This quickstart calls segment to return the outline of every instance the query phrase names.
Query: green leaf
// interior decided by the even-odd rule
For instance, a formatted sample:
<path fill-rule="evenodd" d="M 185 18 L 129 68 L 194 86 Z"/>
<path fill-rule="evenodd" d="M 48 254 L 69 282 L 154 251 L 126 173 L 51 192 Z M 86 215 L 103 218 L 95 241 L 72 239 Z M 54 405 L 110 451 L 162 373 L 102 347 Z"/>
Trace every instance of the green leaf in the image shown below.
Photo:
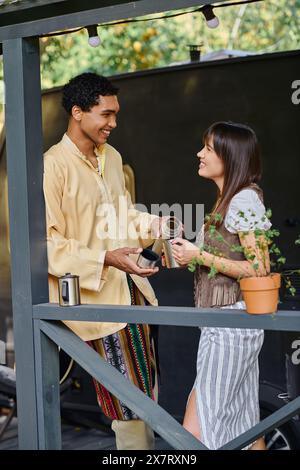
<path fill-rule="evenodd" d="M 292 296 L 295 296 L 296 292 L 296 289 L 294 287 L 290 287 L 289 289 L 289 293 L 290 292 Z"/>
<path fill-rule="evenodd" d="M 215 221 L 218 222 L 222 222 L 223 218 L 221 214 L 218 213 L 217 212 L 214 216 Z"/>
<path fill-rule="evenodd" d="M 208 274 L 208 279 L 210 279 L 214 277 L 215 277 L 215 276 L 217 273 L 218 272 L 214 265 L 213 264 L 210 268 L 210 270 Z"/>
<path fill-rule="evenodd" d="M 232 252 L 237 252 L 242 253 L 244 252 L 244 248 L 240 245 L 231 245 L 230 250 Z"/>
<path fill-rule="evenodd" d="M 254 231 L 255 237 L 259 237 L 263 235 L 264 235 L 264 231 L 260 229 L 255 229 Z"/>
<path fill-rule="evenodd" d="M 269 209 L 267 209 L 266 214 L 265 214 L 268 219 L 270 219 L 272 216 L 272 211 L 269 207 Z"/>

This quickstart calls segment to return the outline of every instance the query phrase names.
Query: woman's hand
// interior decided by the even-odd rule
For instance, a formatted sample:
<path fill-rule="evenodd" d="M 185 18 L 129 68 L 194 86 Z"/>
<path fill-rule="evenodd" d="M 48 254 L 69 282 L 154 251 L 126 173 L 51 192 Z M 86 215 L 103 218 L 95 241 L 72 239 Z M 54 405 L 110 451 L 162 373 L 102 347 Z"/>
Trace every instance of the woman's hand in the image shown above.
<path fill-rule="evenodd" d="M 172 253 L 175 259 L 181 267 L 187 266 L 192 260 L 194 258 L 199 256 L 199 249 L 192 243 L 184 239 L 180 238 L 176 238 L 171 242 L 172 244 Z"/>

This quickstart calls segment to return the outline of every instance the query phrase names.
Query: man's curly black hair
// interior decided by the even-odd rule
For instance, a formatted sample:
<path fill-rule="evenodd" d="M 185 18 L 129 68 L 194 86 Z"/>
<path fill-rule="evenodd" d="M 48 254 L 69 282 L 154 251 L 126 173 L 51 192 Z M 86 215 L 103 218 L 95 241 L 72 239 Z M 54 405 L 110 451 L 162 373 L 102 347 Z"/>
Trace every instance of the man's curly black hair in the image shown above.
<path fill-rule="evenodd" d="M 95 73 L 83 73 L 71 79 L 63 88 L 62 105 L 69 115 L 71 115 L 73 105 L 79 106 L 84 112 L 88 112 L 91 108 L 99 103 L 99 95 L 106 96 L 110 96 L 117 95 L 118 90 L 106 77 L 98 75 Z"/>

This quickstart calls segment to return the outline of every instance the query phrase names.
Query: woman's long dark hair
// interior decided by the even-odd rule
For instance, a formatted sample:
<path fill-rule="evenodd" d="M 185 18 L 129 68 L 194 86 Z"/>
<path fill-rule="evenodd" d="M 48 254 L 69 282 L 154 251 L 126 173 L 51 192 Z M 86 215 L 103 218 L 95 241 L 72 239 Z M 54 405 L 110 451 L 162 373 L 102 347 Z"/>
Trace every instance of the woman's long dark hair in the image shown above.
<path fill-rule="evenodd" d="M 213 146 L 216 153 L 223 163 L 224 167 L 224 184 L 222 192 L 218 191 L 218 198 L 212 213 L 218 213 L 224 218 L 231 200 L 234 195 L 244 188 L 259 183 L 262 173 L 260 150 L 255 132 L 249 127 L 245 125 L 231 122 L 216 122 L 209 127 L 204 133 L 202 142 L 207 143 L 210 138 L 212 138 Z"/>

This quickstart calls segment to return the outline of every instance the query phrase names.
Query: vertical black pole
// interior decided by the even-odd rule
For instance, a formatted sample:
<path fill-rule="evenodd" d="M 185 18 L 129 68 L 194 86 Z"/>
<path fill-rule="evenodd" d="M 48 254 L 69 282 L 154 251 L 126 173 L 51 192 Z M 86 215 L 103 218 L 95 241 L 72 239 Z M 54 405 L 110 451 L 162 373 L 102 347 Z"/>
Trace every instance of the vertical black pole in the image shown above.
<path fill-rule="evenodd" d="M 35 342 L 36 368 L 37 400 L 38 422 L 39 436 L 38 434 L 39 443 L 39 449 L 61 449 L 61 433 L 60 400 L 59 377 L 59 357 L 57 345 L 47 336 L 40 330 L 40 320 L 34 320 Z"/>
<path fill-rule="evenodd" d="M 6 99 L 6 112 L 5 116 L 7 155 L 7 165 L 9 192 L 10 241 L 11 251 L 12 289 L 15 352 L 16 360 L 19 439 L 19 449 L 39 449 L 38 410 L 35 377 L 34 333 L 32 311 L 32 304 L 48 302 L 47 262 L 45 234 L 45 218 L 42 188 L 43 166 L 43 148 L 41 102 L 39 44 L 38 38 L 6 40 L 3 44 L 4 72 Z"/>

